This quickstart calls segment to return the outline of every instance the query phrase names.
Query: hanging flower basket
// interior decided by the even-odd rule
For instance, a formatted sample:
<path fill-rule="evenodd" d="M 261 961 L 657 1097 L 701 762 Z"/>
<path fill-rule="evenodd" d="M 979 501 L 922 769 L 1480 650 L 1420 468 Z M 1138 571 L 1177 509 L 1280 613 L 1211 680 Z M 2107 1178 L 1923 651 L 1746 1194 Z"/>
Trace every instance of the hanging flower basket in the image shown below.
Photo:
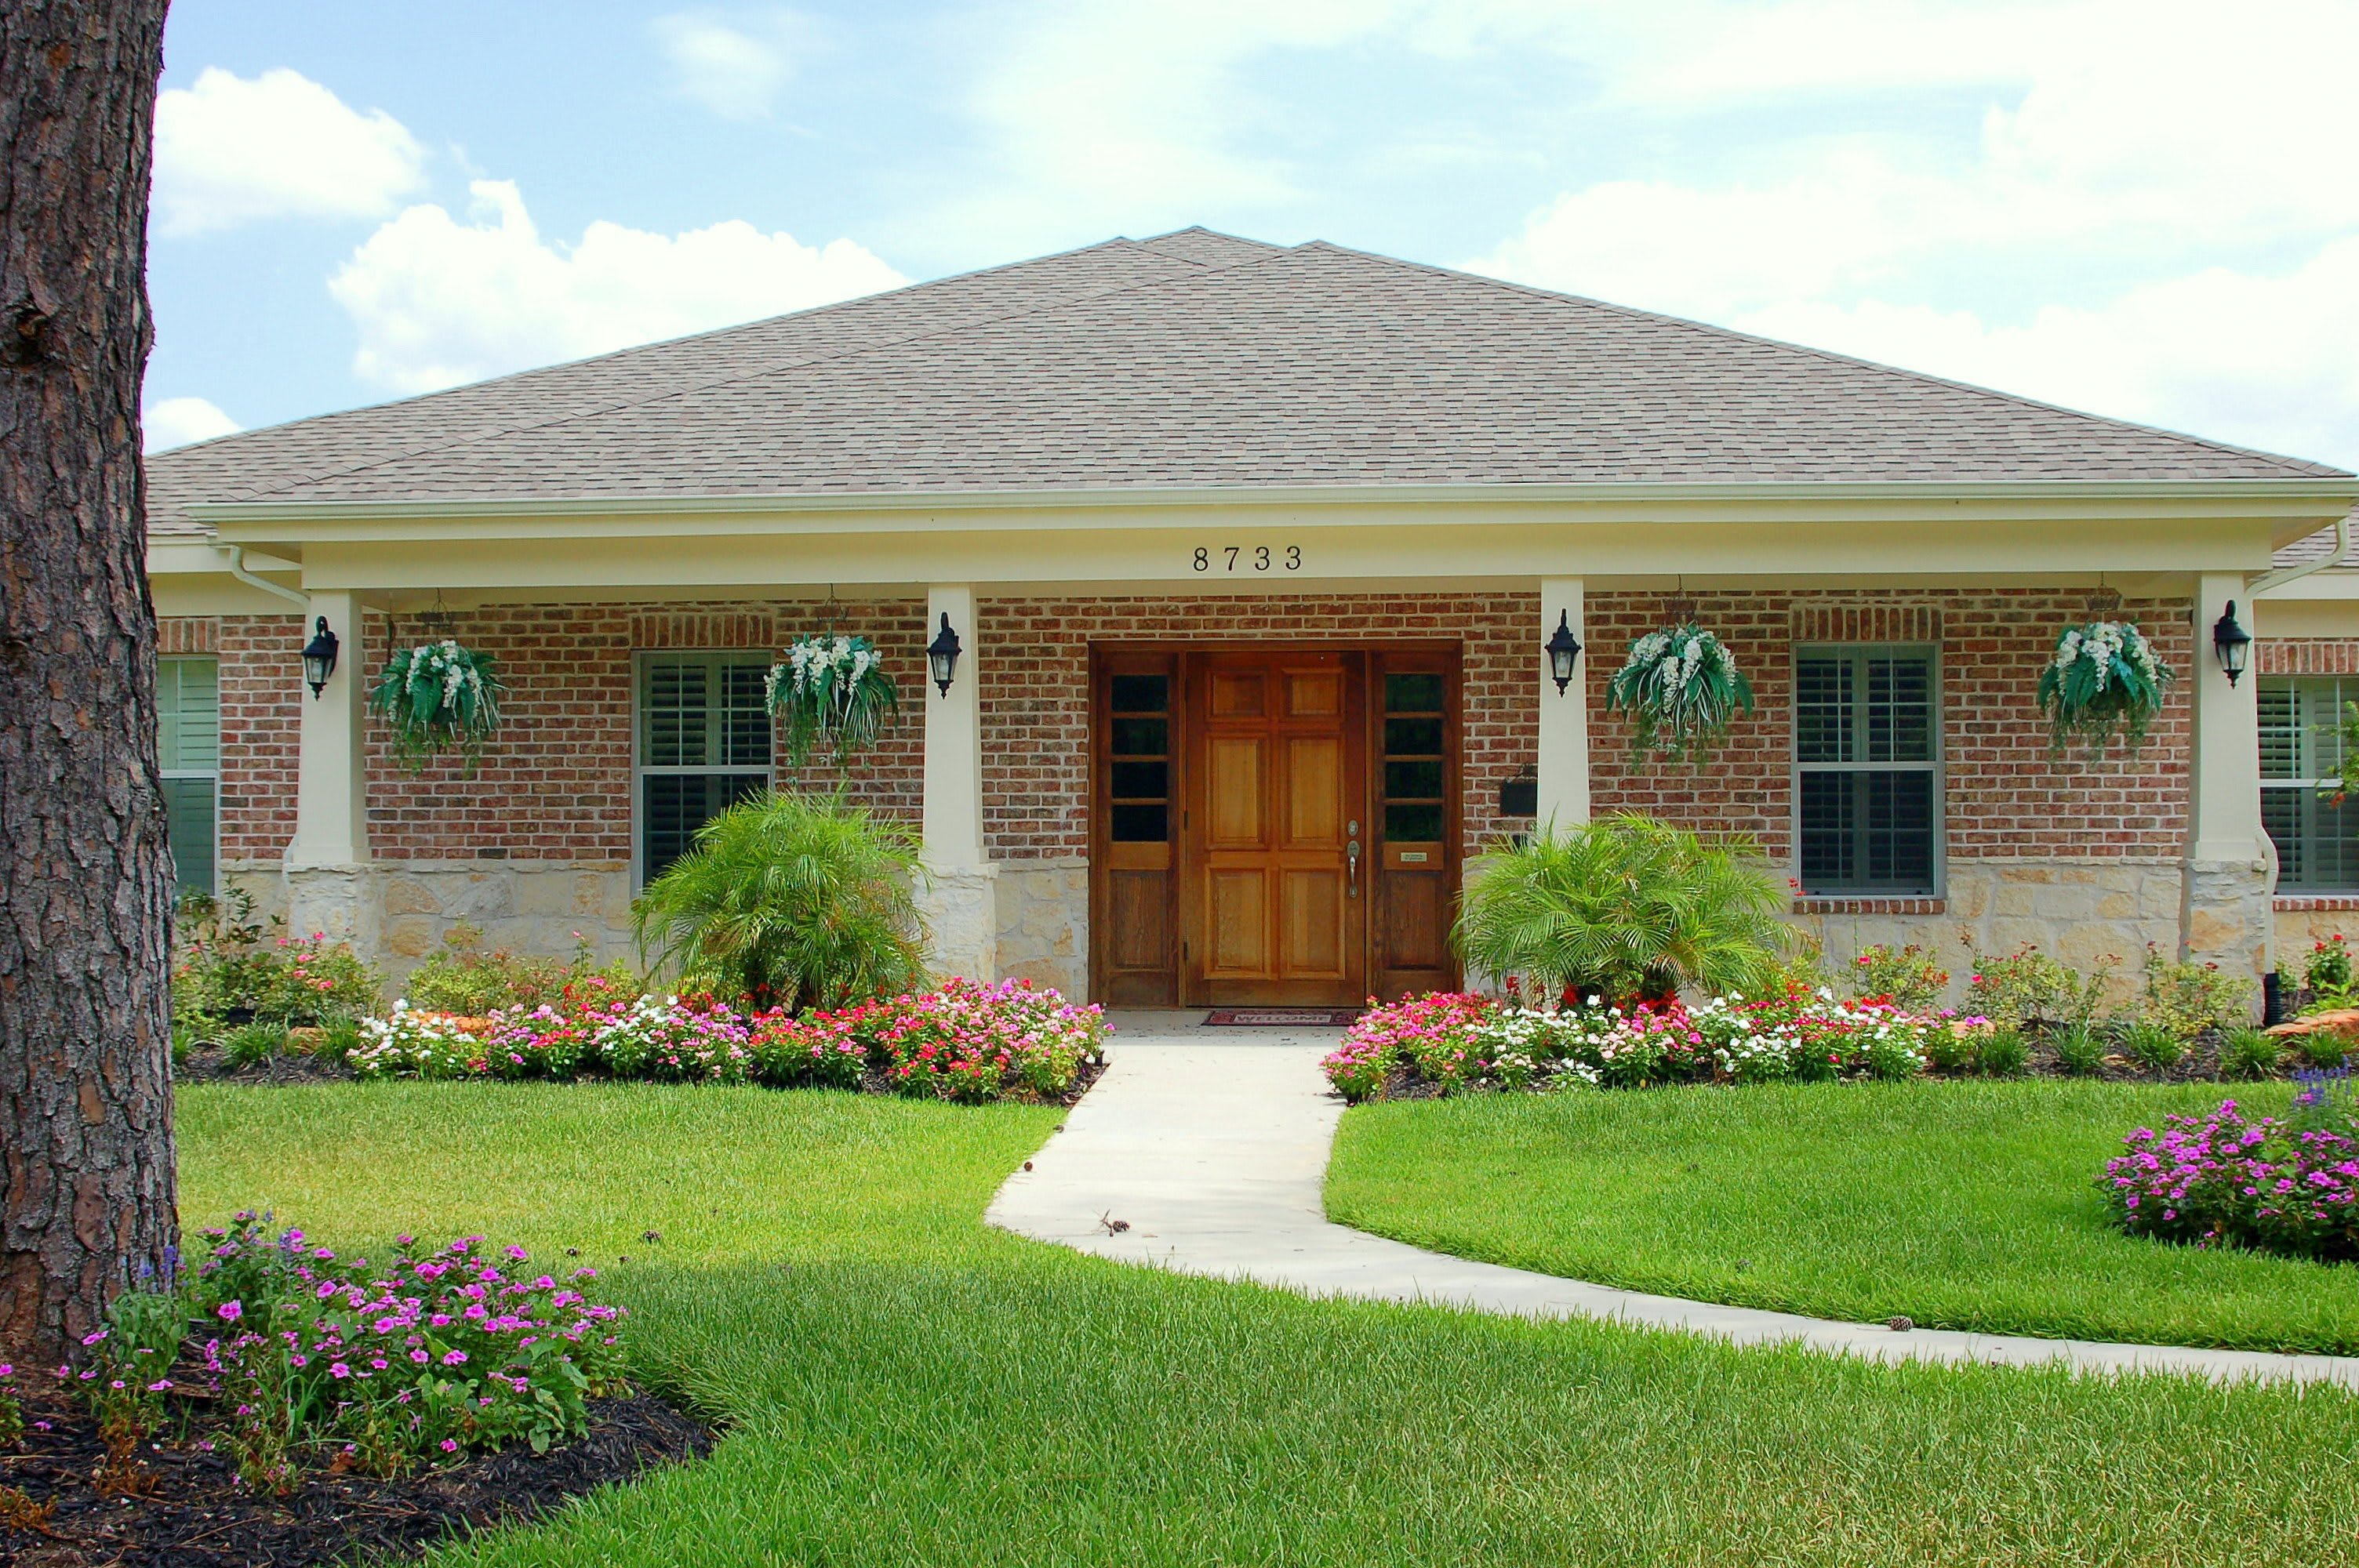
<path fill-rule="evenodd" d="M 799 767 L 816 752 L 832 752 L 839 765 L 873 744 L 885 721 L 897 710 L 897 696 L 874 645 L 865 638 L 815 633 L 792 640 L 769 672 L 766 687 L 766 704 L 782 727 L 782 739 L 789 762 Z"/>
<path fill-rule="evenodd" d="M 2074 739 L 2085 741 L 2092 752 L 2101 751 L 2118 733 L 2136 750 L 2162 706 L 2164 691 L 2174 678 L 2134 622 L 2100 620 L 2068 626 L 2060 633 L 2053 655 L 2040 676 L 2037 693 L 2039 709 L 2049 720 L 2052 749 L 2060 753 Z"/>
<path fill-rule="evenodd" d="M 1723 735 L 1739 712 L 1750 714 L 1755 707 L 1754 692 L 1725 644 L 1713 633 L 1690 621 L 1640 636 L 1631 646 L 1623 667 L 1609 681 L 1608 710 L 1627 711 L 1633 718 L 1633 753 L 1655 752 L 1675 758 L 1696 761 Z"/>
<path fill-rule="evenodd" d="M 454 751 L 462 754 L 471 774 L 499 723 L 499 700 L 506 689 L 497 676 L 494 660 L 448 639 L 394 652 L 368 700 L 370 709 L 384 716 L 391 729 L 393 754 L 410 773 L 421 772 L 428 758 Z"/>

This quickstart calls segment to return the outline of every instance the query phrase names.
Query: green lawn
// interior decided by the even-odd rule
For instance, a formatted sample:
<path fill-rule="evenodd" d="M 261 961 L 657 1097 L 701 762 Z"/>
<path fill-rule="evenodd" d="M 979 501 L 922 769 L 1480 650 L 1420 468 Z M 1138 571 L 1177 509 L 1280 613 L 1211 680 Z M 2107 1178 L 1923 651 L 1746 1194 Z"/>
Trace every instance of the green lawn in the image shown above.
<path fill-rule="evenodd" d="M 475 1232 L 628 1262 L 604 1281 L 631 1308 L 640 1365 L 732 1423 L 713 1460 L 596 1496 L 547 1523 L 451 1546 L 438 1562 L 515 1564 L 1812 1563 L 2204 1563 L 2349 1561 L 2359 1540 L 2359 1490 L 2347 1484 L 2359 1402 L 2339 1394 L 1969 1368 L 1883 1368 L 1588 1325 L 1528 1325 L 1418 1308 L 1329 1303 L 1093 1260 L 985 1231 L 977 1221 L 995 1184 L 1047 1134 L 1058 1115 L 754 1090 L 403 1084 L 264 1089 L 195 1085 L 180 1094 L 184 1213 L 192 1225 L 242 1204 L 266 1205 L 332 1243 L 370 1246 L 398 1231 Z"/>
<path fill-rule="evenodd" d="M 1327 1184 L 1328 1212 L 1338 1221 L 1448 1252 L 1663 1293 L 1870 1322 L 1903 1314 L 1922 1325 L 2059 1336 L 2359 1353 L 2359 1271 L 2240 1252 L 2210 1252 L 2125 1238 L 2107 1226 L 2094 1180 L 2125 1132 L 2170 1113 L 2212 1108 L 2225 1094 L 2274 1111 L 2290 1098 L 2287 1087 L 2146 1086 L 2022 1080 L 1801 1086 L 1477 1098 L 1365 1106 L 1347 1115 Z"/>

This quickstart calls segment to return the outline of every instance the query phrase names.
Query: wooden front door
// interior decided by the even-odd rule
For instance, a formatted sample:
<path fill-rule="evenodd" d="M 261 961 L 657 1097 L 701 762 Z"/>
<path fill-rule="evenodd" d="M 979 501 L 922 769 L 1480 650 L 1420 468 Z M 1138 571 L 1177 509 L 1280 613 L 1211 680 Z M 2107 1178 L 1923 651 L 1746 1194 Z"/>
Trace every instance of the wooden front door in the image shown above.
<path fill-rule="evenodd" d="M 1367 892 L 1372 868 L 1365 735 L 1365 655 L 1348 652 L 1255 652 L 1208 654 L 1190 661 L 1188 790 L 1181 831 L 1185 923 L 1184 992 L 1200 1003 L 1356 1003 L 1366 996 Z"/>
<path fill-rule="evenodd" d="M 1451 645 L 1397 643 L 1357 648 L 1234 649 L 1107 643 L 1092 648 L 1091 995 L 1114 1006 L 1153 1007 L 1269 1003 L 1344 1006 L 1455 986 L 1459 979 L 1446 936 L 1459 879 L 1459 653 Z"/>

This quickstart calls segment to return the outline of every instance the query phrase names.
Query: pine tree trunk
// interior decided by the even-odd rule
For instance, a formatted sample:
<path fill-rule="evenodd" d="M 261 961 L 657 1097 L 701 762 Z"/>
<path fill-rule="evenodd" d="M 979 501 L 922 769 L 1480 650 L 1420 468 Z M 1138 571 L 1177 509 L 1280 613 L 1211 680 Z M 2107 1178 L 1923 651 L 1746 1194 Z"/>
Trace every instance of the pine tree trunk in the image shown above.
<path fill-rule="evenodd" d="M 144 276 L 152 126 L 166 0 L 0 0 L 0 1348 L 49 1366 L 93 1325 L 124 1279 L 167 1267 L 176 1235 L 167 963 L 171 876 L 155 741 L 155 620 L 147 588 L 138 395 L 151 335 Z"/>

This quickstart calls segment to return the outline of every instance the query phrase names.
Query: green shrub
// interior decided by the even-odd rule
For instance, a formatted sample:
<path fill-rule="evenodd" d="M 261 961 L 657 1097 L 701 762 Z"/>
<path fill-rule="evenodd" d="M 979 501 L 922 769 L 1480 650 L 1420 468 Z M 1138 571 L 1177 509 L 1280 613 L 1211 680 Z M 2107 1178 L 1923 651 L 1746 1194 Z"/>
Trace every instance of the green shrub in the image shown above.
<path fill-rule="evenodd" d="M 2220 1066 L 2223 1076 L 2244 1078 L 2263 1078 L 2276 1075 L 2284 1054 L 2280 1040 L 2247 1025 L 2228 1032 L 2222 1043 Z"/>
<path fill-rule="evenodd" d="M 1960 1074 L 1974 1071 L 1979 1060 L 1979 1046 L 1974 1032 L 1945 1030 L 1935 1033 L 1928 1044 L 1926 1054 L 1927 1066 L 1933 1071 L 1945 1074 Z"/>
<path fill-rule="evenodd" d="M 2116 958 L 2108 957 L 2085 978 L 2027 943 L 2008 956 L 1973 954 L 1967 1011 L 1986 1017 L 1996 1026 L 2021 1031 L 2043 1023 L 2068 1030 L 2088 1025 L 2101 1003 Z"/>
<path fill-rule="evenodd" d="M 2164 959 L 2157 945 L 2148 944 L 2139 1011 L 2141 1020 L 2166 1030 L 2183 1044 L 2207 1031 L 2244 1021 L 2253 985 L 2251 979 L 2222 972 L 2214 963 Z"/>
<path fill-rule="evenodd" d="M 560 1005 L 568 988 L 594 976 L 603 982 L 603 993 L 624 1002 L 641 993 L 638 976 L 620 961 L 600 967 L 592 962 L 589 943 L 577 934 L 575 950 L 570 959 L 516 955 L 504 949 L 482 950 L 480 928 L 462 921 L 443 937 L 443 946 L 405 979 L 400 995 L 415 1009 L 478 1017 L 494 1011 Z"/>
<path fill-rule="evenodd" d="M 1791 941 L 1777 915 L 1786 895 L 1747 840 L 1707 846 L 1691 831 L 1627 813 L 1567 829 L 1553 827 L 1519 843 L 1504 841 L 1482 857 L 1453 929 L 1453 939 L 1470 968 L 1527 981 L 1537 1002 L 1567 990 L 1621 1003 L 1672 994 L 1684 985 L 1722 993 L 1761 994 Z"/>
<path fill-rule="evenodd" d="M 1995 1029 L 1981 1035 L 1975 1039 L 1975 1069 L 1983 1075 L 1995 1076 L 2010 1076 L 2021 1074 L 2027 1065 L 2028 1050 L 2025 1038 L 2019 1032 L 2009 1029 Z"/>
<path fill-rule="evenodd" d="M 2352 1043 L 2348 1036 L 2333 1031 L 2321 1031 L 2290 1037 L 2295 1052 L 2304 1065 L 2314 1068 L 2329 1069 L 2343 1065 L 2352 1050 Z"/>
<path fill-rule="evenodd" d="M 2060 1067 L 2066 1074 L 2078 1076 L 2094 1076 L 2101 1070 L 2105 1054 L 2104 1042 L 2088 1026 L 2084 1024 L 2065 1030 L 2056 1037 L 2054 1044 Z"/>
<path fill-rule="evenodd" d="M 2184 1039 L 2170 1027 L 2149 1019 L 2141 1018 L 2128 1025 L 2122 1033 L 2121 1042 L 2125 1054 L 2141 1065 L 2158 1072 L 2175 1066 L 2185 1057 L 2186 1046 Z"/>
<path fill-rule="evenodd" d="M 1885 943 L 1864 948 L 1854 960 L 1851 979 L 1854 995 L 1887 998 L 1897 1005 L 1913 1011 L 1928 1011 L 1937 1005 L 1951 979 L 1928 952 L 1914 944 L 1897 949 Z"/>
<path fill-rule="evenodd" d="M 287 1026 L 276 1022 L 258 1020 L 226 1031 L 222 1042 L 226 1060 L 233 1068 L 263 1065 L 288 1048 L 288 1039 Z"/>
<path fill-rule="evenodd" d="M 323 1022 L 311 1053 L 315 1060 L 328 1065 L 344 1065 L 353 1051 L 363 1044 L 364 1037 L 359 1017 L 350 1014 L 341 1014 Z"/>
<path fill-rule="evenodd" d="M 723 1000 L 790 1009 L 828 1008 L 917 989 L 924 980 L 923 929 L 912 889 L 923 873 L 914 834 L 848 802 L 841 790 L 828 797 L 766 792 L 729 807 L 698 831 L 693 848 L 650 882 L 634 908 L 641 951 L 675 968 L 684 986 L 708 986 Z"/>

